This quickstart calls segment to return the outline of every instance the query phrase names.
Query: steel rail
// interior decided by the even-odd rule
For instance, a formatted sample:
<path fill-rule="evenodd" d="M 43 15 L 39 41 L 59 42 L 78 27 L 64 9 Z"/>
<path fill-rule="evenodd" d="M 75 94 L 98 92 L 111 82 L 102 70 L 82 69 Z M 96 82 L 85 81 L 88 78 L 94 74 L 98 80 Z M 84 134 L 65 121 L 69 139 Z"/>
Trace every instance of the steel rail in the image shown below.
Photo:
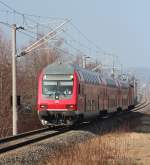
<path fill-rule="evenodd" d="M 49 130 L 48 128 L 42 131 L 42 129 L 40 130 L 35 131 L 26 133 L 20 135 L 16 135 L 14 138 L 13 136 L 8 138 L 1 139 L 0 144 L 0 154 L 16 149 L 24 146 L 28 144 L 30 144 L 46 139 L 50 137 L 53 137 L 60 134 L 64 133 L 68 131 L 70 131 L 70 127 L 62 127 L 64 128 L 60 128 L 53 130 Z"/>
<path fill-rule="evenodd" d="M 23 133 L 13 136 L 9 136 L 4 138 L 0 138 L 0 144 L 3 143 L 7 142 L 21 138 L 32 135 L 43 132 L 47 131 L 49 128 L 44 128 L 36 130 Z"/>
<path fill-rule="evenodd" d="M 135 112 L 140 110 L 141 111 L 142 110 L 143 112 L 143 108 L 145 108 L 149 106 L 150 105 L 150 101 L 148 100 L 144 102 L 145 103 L 139 104 L 141 105 L 136 107 L 131 111 Z"/>

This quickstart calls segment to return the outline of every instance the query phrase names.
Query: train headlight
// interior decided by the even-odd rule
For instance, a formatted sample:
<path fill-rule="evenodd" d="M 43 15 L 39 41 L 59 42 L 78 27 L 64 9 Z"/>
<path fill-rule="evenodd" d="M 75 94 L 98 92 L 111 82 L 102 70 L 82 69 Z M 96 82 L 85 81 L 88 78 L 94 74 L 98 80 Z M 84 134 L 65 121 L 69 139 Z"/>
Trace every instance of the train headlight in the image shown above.
<path fill-rule="evenodd" d="M 67 106 L 66 104 L 66 108 L 70 110 L 75 110 L 76 108 L 76 106 L 72 104 L 68 104 Z"/>
<path fill-rule="evenodd" d="M 41 104 L 40 107 L 42 109 L 47 109 L 48 107 L 49 106 L 45 104 Z"/>
<path fill-rule="evenodd" d="M 70 79 L 73 80 L 73 75 L 70 75 Z"/>

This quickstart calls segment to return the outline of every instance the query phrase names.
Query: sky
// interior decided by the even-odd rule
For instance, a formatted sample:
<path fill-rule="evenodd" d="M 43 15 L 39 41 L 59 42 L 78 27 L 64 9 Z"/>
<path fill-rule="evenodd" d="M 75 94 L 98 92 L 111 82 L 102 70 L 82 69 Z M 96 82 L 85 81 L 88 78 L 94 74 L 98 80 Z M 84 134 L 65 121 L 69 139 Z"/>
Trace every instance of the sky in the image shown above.
<path fill-rule="evenodd" d="M 124 67 L 146 67 L 150 68 L 150 63 L 149 65 L 150 57 L 150 8 L 150 0 L 73 0 L 37 0 L 27 0 L 23 1 L 17 0 L 2 0 L 13 8 L 17 10 L 25 13 L 46 16 L 54 17 L 69 18 L 78 28 L 82 32 L 91 40 L 102 49 L 111 54 L 113 54 L 119 58 Z M 101 56 L 102 54 L 100 53 L 95 56 Z"/>

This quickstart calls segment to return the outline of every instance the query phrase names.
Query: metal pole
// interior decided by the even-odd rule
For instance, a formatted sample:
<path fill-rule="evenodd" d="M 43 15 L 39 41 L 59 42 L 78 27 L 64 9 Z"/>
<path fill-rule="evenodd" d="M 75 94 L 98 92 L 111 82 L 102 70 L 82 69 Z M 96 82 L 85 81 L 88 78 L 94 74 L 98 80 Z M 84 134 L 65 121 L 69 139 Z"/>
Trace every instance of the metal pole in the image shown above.
<path fill-rule="evenodd" d="M 13 117 L 12 115 L 13 119 L 12 118 L 13 122 L 13 135 L 16 135 L 18 131 L 17 128 L 17 124 L 18 118 L 17 113 L 16 98 L 16 24 L 13 24 L 12 27 L 12 109 Z"/>
<path fill-rule="evenodd" d="M 113 57 L 113 69 L 112 67 L 113 73 L 113 79 L 115 76 L 115 66 L 114 55 Z"/>
<path fill-rule="evenodd" d="M 3 93 L 3 86 L 2 77 L 3 79 L 2 72 L 2 67 L 0 67 L 0 107 L 2 107 L 2 103 Z M 1 65 L 1 64 L 0 63 L 0 65 Z"/>
<path fill-rule="evenodd" d="M 85 68 L 86 66 L 86 57 L 84 56 L 82 56 L 82 67 Z"/>
<path fill-rule="evenodd" d="M 39 38 L 39 33 L 38 35 L 39 31 L 39 25 L 38 22 L 36 26 L 37 30 L 37 41 Z"/>
<path fill-rule="evenodd" d="M 82 58 L 82 67 L 85 68 L 86 68 L 86 60 L 87 58 L 91 58 L 92 57 L 83 55 Z"/>

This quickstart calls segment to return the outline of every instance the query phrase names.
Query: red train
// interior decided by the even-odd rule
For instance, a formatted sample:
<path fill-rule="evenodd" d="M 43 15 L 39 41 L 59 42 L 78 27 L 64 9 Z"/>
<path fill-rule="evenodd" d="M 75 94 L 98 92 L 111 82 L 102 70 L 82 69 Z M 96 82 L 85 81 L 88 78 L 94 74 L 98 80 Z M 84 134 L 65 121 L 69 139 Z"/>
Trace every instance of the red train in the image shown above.
<path fill-rule="evenodd" d="M 66 64 L 50 64 L 44 69 L 40 75 L 39 79 L 38 90 L 38 114 L 42 124 L 44 125 L 48 125 L 73 124 L 80 121 L 84 120 L 84 119 L 93 117 L 97 115 L 102 115 L 108 113 L 112 113 L 118 111 L 131 109 L 134 105 L 134 85 L 115 79 L 108 77 L 102 77 L 101 74 L 94 72 L 69 64 L 65 65 Z"/>

